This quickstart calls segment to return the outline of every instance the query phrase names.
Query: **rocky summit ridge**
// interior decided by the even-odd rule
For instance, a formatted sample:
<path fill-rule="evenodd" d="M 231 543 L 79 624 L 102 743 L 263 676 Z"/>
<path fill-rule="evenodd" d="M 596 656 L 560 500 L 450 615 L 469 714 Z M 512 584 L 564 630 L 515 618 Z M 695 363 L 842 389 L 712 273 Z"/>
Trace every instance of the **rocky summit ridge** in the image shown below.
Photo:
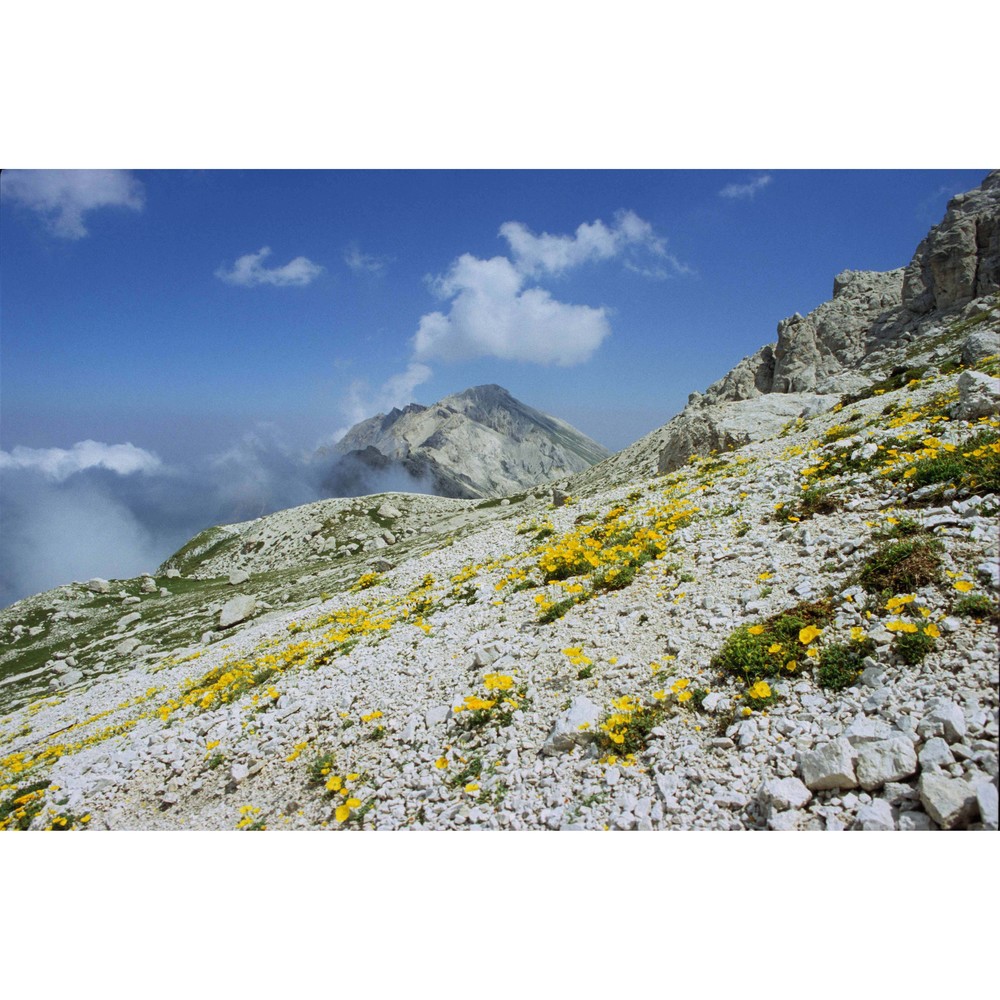
<path fill-rule="evenodd" d="M 469 499 L 498 497 L 576 473 L 609 456 L 610 452 L 563 421 L 525 405 L 499 385 L 476 386 L 446 397 L 429 407 L 413 403 L 367 419 L 353 426 L 332 449 L 337 460 L 326 482 L 331 493 L 350 496 L 363 491 L 365 484 L 396 471 L 438 495 Z"/>
<path fill-rule="evenodd" d="M 906 267 L 880 276 L 849 271 L 837 277 L 831 302 L 779 325 L 778 338 L 690 402 L 683 413 L 630 447 L 550 487 L 470 500 L 401 493 L 329 500 L 201 533 L 149 577 L 69 584 L 0 610 L 0 829 L 487 829 L 934 830 L 997 829 L 1000 446 L 1000 297 L 997 276 L 997 173 L 978 190 L 955 199 Z"/>

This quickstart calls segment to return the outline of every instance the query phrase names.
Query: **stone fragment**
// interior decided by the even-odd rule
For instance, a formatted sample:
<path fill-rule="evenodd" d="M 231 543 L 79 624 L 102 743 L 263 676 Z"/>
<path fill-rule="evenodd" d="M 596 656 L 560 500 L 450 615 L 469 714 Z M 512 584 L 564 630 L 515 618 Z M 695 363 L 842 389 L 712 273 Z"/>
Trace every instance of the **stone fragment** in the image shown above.
<path fill-rule="evenodd" d="M 219 628 L 226 628 L 246 620 L 252 616 L 256 608 L 256 601 L 254 597 L 247 595 L 237 595 L 227 602 L 220 611 Z"/>
<path fill-rule="evenodd" d="M 233 586 L 237 586 L 248 581 L 250 577 L 248 571 L 241 569 L 237 569 L 230 572 L 228 580 L 229 584 Z"/>
<path fill-rule="evenodd" d="M 793 777 L 784 778 L 769 778 L 761 785 L 757 796 L 760 803 L 766 806 L 770 805 L 779 810 L 803 808 L 812 798 L 812 793 L 800 779 Z"/>
<path fill-rule="evenodd" d="M 144 577 L 141 584 L 141 592 L 149 594 L 157 592 L 157 586 L 155 580 L 150 577 Z"/>
<path fill-rule="evenodd" d="M 248 777 L 250 769 L 244 762 L 236 762 L 231 765 L 230 774 L 230 779 L 238 785 Z"/>
<path fill-rule="evenodd" d="M 1000 379 L 992 377 L 982 372 L 965 369 L 958 377 L 959 401 L 951 407 L 950 414 L 954 419 L 971 421 L 1000 412 Z"/>
<path fill-rule="evenodd" d="M 730 700 L 723 694 L 719 692 L 713 692 L 705 696 L 702 706 L 704 710 L 712 714 L 718 711 L 725 711 L 731 704 Z"/>
<path fill-rule="evenodd" d="M 857 716 L 844 731 L 843 735 L 853 746 L 858 747 L 866 743 L 883 741 L 889 738 L 891 733 L 890 727 L 883 721 L 862 716 Z"/>
<path fill-rule="evenodd" d="M 998 788 L 992 781 L 983 780 L 976 783 L 974 787 L 981 820 L 985 828 L 989 830 L 998 830 Z"/>
<path fill-rule="evenodd" d="M 789 810 L 785 811 L 772 809 L 767 818 L 767 828 L 773 831 L 788 831 L 795 830 L 805 818 L 805 814 L 797 810 Z"/>
<path fill-rule="evenodd" d="M 106 579 L 100 578 L 93 578 L 86 583 L 86 587 L 90 590 L 97 593 L 109 593 L 111 588 L 109 583 Z"/>
<path fill-rule="evenodd" d="M 992 558 L 985 561 L 978 565 L 977 570 L 977 577 L 994 589 L 1000 589 L 1000 559 L 996 558 Z"/>
<path fill-rule="evenodd" d="M 926 773 L 921 775 L 918 785 L 921 803 L 928 814 L 944 829 L 960 828 L 969 824 L 977 813 L 978 809 L 976 794 L 965 780 L 933 773 Z"/>
<path fill-rule="evenodd" d="M 925 739 L 936 736 L 942 736 L 949 742 L 960 742 L 966 736 L 966 724 L 963 711 L 957 704 L 946 699 L 940 698 L 927 703 L 925 715 L 917 725 L 917 731 L 920 736 Z"/>
<path fill-rule="evenodd" d="M 854 768 L 855 751 L 848 739 L 842 737 L 817 749 L 802 754 L 799 767 L 802 778 L 808 788 L 813 791 L 829 789 L 848 789 L 856 787 L 858 783 Z"/>
<path fill-rule="evenodd" d="M 940 829 L 935 822 L 924 812 L 917 810 L 901 813 L 898 822 L 898 829 L 901 831 L 931 831 Z"/>
<path fill-rule="evenodd" d="M 883 799 L 875 799 L 869 804 L 863 806 L 858 812 L 856 818 L 856 827 L 861 830 L 868 831 L 895 831 L 896 825 L 890 804 Z"/>
<path fill-rule="evenodd" d="M 126 629 L 131 625 L 141 620 L 141 615 L 137 612 L 133 612 L 124 616 L 117 621 L 114 627 L 116 631 L 121 631 Z"/>
<path fill-rule="evenodd" d="M 912 743 L 907 737 L 904 736 L 866 744 L 858 748 L 858 756 L 856 764 L 856 772 L 859 784 L 867 791 L 874 791 L 887 783 L 907 778 L 916 773 L 918 766 L 917 754 Z"/>
<path fill-rule="evenodd" d="M 593 742 L 596 737 L 602 712 L 601 708 L 584 696 L 578 696 L 572 702 L 569 708 L 557 718 L 542 748 L 542 752 L 551 755 L 567 752 L 575 747 Z"/>
<path fill-rule="evenodd" d="M 425 724 L 427 728 L 431 728 L 446 721 L 452 713 L 451 706 L 434 706 L 426 711 L 425 716 Z"/>
<path fill-rule="evenodd" d="M 386 520 L 392 520 L 397 519 L 402 516 L 401 512 L 387 501 L 386 501 L 377 509 L 377 516 Z"/>
<path fill-rule="evenodd" d="M 946 741 L 940 737 L 933 737 L 926 742 L 919 753 L 919 762 L 921 769 L 926 770 L 940 769 L 955 763 L 955 758 Z"/>
<path fill-rule="evenodd" d="M 963 343 L 961 354 L 961 359 L 964 365 L 971 367 L 987 357 L 1000 353 L 1000 332 L 988 329 L 981 329 L 974 331 L 968 335 Z"/>
<path fill-rule="evenodd" d="M 168 578 L 178 578 L 182 575 L 179 570 L 175 568 L 169 568 L 164 575 Z"/>

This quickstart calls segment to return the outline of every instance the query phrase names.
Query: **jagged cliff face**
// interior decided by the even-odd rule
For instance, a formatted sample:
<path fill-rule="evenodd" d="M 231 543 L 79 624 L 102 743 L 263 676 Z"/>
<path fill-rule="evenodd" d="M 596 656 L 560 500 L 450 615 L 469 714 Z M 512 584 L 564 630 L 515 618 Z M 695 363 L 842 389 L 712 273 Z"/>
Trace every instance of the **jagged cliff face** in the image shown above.
<path fill-rule="evenodd" d="M 343 478 L 347 469 L 363 483 L 363 470 L 397 467 L 438 495 L 469 499 L 501 496 L 574 474 L 609 456 L 610 452 L 566 423 L 521 403 L 498 385 L 484 385 L 451 395 L 428 407 L 415 404 L 364 420 L 351 429 L 333 449 L 340 459 L 333 476 Z"/>
<path fill-rule="evenodd" d="M 1000 285 L 1000 170 L 989 174 L 979 189 L 953 198 L 941 223 L 919 244 L 909 265 L 885 273 L 845 270 L 834 278 L 833 297 L 805 316 L 797 313 L 777 324 L 777 343 L 765 345 L 701 394 L 693 393 L 685 410 L 658 432 L 661 443 L 658 468 L 661 473 L 680 467 L 692 453 L 728 449 L 771 436 L 789 420 L 810 415 L 834 405 L 841 394 L 860 391 L 885 375 L 904 353 L 914 354 L 912 344 L 932 343 L 947 322 L 996 309 L 996 295 Z"/>

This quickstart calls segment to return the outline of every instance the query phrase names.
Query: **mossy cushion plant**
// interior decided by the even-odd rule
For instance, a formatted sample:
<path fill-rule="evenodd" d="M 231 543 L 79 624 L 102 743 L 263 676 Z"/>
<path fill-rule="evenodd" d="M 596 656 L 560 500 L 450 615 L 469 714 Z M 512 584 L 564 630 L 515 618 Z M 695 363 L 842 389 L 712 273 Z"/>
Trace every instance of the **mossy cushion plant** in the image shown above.
<path fill-rule="evenodd" d="M 778 675 L 782 669 L 793 670 L 801 644 L 800 637 L 806 629 L 820 630 L 831 620 L 833 612 L 831 601 L 825 599 L 814 602 L 803 602 L 758 624 L 741 626 L 733 632 L 711 662 L 712 667 L 739 678 L 749 685 L 765 678 Z"/>

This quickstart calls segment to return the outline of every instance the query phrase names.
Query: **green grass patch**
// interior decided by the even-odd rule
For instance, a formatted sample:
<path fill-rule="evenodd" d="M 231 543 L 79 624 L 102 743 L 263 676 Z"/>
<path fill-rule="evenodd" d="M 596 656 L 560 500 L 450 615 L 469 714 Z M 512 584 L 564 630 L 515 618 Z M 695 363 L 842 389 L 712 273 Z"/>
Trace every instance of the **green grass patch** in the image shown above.
<path fill-rule="evenodd" d="M 991 429 L 984 429 L 972 435 L 961 443 L 953 452 L 942 451 L 936 457 L 921 459 L 892 476 L 896 479 L 905 478 L 912 487 L 918 488 L 934 484 L 964 488 L 981 494 L 1000 492 L 1000 434 Z"/>
<path fill-rule="evenodd" d="M 807 520 L 818 514 L 829 514 L 834 512 L 839 508 L 840 496 L 829 487 L 814 485 L 801 492 L 799 496 L 792 500 L 784 502 L 776 508 L 773 517 L 775 521 L 786 522 L 793 518 L 799 521 Z"/>
<path fill-rule="evenodd" d="M 940 577 L 942 543 L 928 534 L 922 533 L 906 537 L 884 541 L 864 562 L 858 572 L 856 580 L 868 593 L 893 595 L 912 592 L 923 586 L 936 582 Z"/>
<path fill-rule="evenodd" d="M 749 686 L 765 678 L 777 676 L 788 662 L 797 661 L 804 647 L 799 640 L 799 632 L 807 627 L 824 628 L 833 617 L 832 603 L 828 598 L 813 602 L 803 602 L 762 622 L 741 626 L 729 635 L 721 650 L 711 659 L 711 666 L 725 674 L 737 677 Z M 772 647 L 781 647 L 772 652 Z"/>
<path fill-rule="evenodd" d="M 826 688 L 838 691 L 853 685 L 862 671 L 864 659 L 875 651 L 875 643 L 869 637 L 859 641 L 852 641 L 848 643 L 835 643 L 824 647 L 820 653 L 820 658 L 815 673 L 817 683 Z"/>
<path fill-rule="evenodd" d="M 894 649 L 904 662 L 910 665 L 915 665 L 921 662 L 927 655 L 935 649 L 936 643 L 935 639 L 921 630 L 914 632 L 901 632 L 896 634 L 894 642 Z"/>
<path fill-rule="evenodd" d="M 1000 620 L 1000 611 L 997 604 L 984 595 L 976 594 L 962 597 L 955 604 L 952 612 L 956 615 L 996 621 Z"/>

